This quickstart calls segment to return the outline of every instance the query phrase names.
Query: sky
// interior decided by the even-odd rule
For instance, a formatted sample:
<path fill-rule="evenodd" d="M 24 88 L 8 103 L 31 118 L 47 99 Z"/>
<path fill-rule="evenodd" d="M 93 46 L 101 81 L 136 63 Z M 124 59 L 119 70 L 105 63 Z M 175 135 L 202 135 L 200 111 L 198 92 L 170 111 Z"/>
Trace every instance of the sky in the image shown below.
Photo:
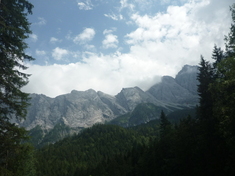
<path fill-rule="evenodd" d="M 233 0 L 114 0 L 27 0 L 34 5 L 33 14 L 28 16 L 32 33 L 26 41 L 29 47 L 25 52 L 35 58 L 34 61 L 24 63 L 29 67 L 25 72 L 31 74 L 28 84 L 22 90 L 28 93 L 44 94 L 50 97 L 55 97 L 59 95 L 69 93 L 73 90 L 84 91 L 91 88 L 111 95 L 115 95 L 120 92 L 122 88 L 138 86 L 145 91 L 153 85 L 159 82 L 161 76 L 167 75 L 175 77 L 184 65 L 198 65 L 202 54 L 206 60 L 211 60 L 211 55 L 214 45 L 224 48 L 224 36 L 228 34 L 231 23 L 231 14 L 228 7 L 233 4 Z"/>

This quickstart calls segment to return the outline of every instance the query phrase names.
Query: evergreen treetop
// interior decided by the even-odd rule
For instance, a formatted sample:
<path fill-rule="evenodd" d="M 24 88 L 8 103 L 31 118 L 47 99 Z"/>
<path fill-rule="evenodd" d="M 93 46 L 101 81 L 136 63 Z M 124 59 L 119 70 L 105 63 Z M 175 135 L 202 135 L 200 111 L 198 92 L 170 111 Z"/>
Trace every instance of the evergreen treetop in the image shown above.
<path fill-rule="evenodd" d="M 30 163 L 27 157 L 31 157 L 30 151 L 32 152 L 31 148 L 25 144 L 22 144 L 22 140 L 27 139 L 27 134 L 25 128 L 20 128 L 16 125 L 9 122 L 11 118 L 16 118 L 20 120 L 26 116 L 26 108 L 28 104 L 28 94 L 21 91 L 21 88 L 27 84 L 29 75 L 22 71 L 28 68 L 25 65 L 25 61 L 33 60 L 33 58 L 25 53 L 25 49 L 28 47 L 24 40 L 28 37 L 31 32 L 30 29 L 30 23 L 28 22 L 27 15 L 32 13 L 33 5 L 26 0 L 0 0 L 0 142 L 1 140 L 0 149 L 0 175 L 6 176 L 9 175 L 13 176 L 28 175 L 33 175 L 33 172 L 28 172 L 32 165 L 26 167 L 26 163 Z"/>

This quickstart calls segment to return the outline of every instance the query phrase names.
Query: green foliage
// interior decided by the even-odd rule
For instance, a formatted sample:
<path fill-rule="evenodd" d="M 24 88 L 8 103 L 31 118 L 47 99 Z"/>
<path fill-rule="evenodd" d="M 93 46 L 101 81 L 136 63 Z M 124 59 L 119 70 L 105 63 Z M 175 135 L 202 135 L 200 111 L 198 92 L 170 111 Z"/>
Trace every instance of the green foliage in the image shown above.
<path fill-rule="evenodd" d="M 235 110 L 234 106 L 235 102 L 235 39 L 235 3 L 231 8 L 233 22 L 230 33 L 226 38 L 226 51 L 224 52 L 215 45 L 212 55 L 215 63 L 209 63 L 202 56 L 199 68 L 198 80 L 199 80 L 198 91 L 200 102 L 196 118 L 190 116 L 184 117 L 189 112 L 195 114 L 195 110 L 183 110 L 170 115 L 171 121 L 173 117 L 180 120 L 173 125 L 162 109 L 161 111 L 160 118 L 145 124 L 124 128 L 112 125 L 96 125 L 93 127 L 85 130 L 80 134 L 63 140 L 53 145 L 46 146 L 37 152 L 37 166 L 38 176 L 45 175 L 63 175 L 85 176 L 98 175 L 107 176 L 111 175 L 134 176 L 151 176 L 156 175 L 163 176 L 178 176 L 219 175 L 235 176 L 235 127 Z M 123 124 L 128 123 L 137 125 L 140 119 L 148 121 L 148 118 L 157 115 L 152 112 L 160 112 L 154 106 L 146 104 L 142 104 L 135 109 L 132 113 L 125 116 L 120 117 L 115 123 Z"/>
<path fill-rule="evenodd" d="M 145 137 L 150 139 L 150 141 L 153 141 L 153 139 L 159 139 L 159 134 L 160 124 L 160 120 L 158 119 L 154 119 L 156 120 L 152 120 L 146 123 L 135 126 L 133 126 L 126 129 L 130 129 L 136 131 L 141 135 L 145 136 Z"/>
<path fill-rule="evenodd" d="M 174 124 L 180 122 L 180 120 L 186 118 L 190 115 L 192 118 L 196 118 L 196 109 L 195 107 L 193 108 L 187 108 L 179 110 L 177 110 L 168 114 L 167 117 L 170 122 Z"/>
<path fill-rule="evenodd" d="M 30 141 L 31 144 L 36 147 L 40 144 L 43 139 L 44 135 L 45 132 L 39 127 L 41 126 L 37 126 L 29 131 Z"/>
<path fill-rule="evenodd" d="M 27 15 L 32 13 L 33 5 L 25 0 L 1 0 L 0 3 L 0 75 L 0 139 L 1 143 L 0 148 L 0 175 L 33 175 L 33 170 L 31 173 L 31 166 L 25 163 L 31 156 L 32 149 L 21 142 L 27 138 L 27 133 L 25 129 L 19 127 L 9 122 L 12 117 L 21 120 L 26 117 L 26 108 L 28 104 L 28 94 L 21 91 L 21 88 L 27 84 L 29 75 L 20 71 L 27 68 L 23 62 L 33 60 L 33 58 L 27 55 L 24 51 L 27 47 L 27 45 L 24 41 L 31 32 L 29 28 L 30 25 L 27 19 Z"/>
<path fill-rule="evenodd" d="M 227 57 L 231 58 L 232 56 L 234 59 L 235 43 L 235 4 L 233 4 L 230 8 L 232 19 L 232 23 L 231 25 L 229 34 L 226 36 L 225 37 L 225 41 L 226 51 Z"/>
<path fill-rule="evenodd" d="M 76 134 L 82 130 L 84 128 L 80 128 L 78 127 L 72 128 L 68 126 L 63 123 L 59 123 L 55 125 L 53 129 L 49 130 L 43 129 L 39 126 L 37 126 L 29 131 L 30 141 L 36 148 L 40 148 L 46 145 L 48 145 L 56 142 L 66 137 Z"/>
<path fill-rule="evenodd" d="M 201 56 L 201 60 L 199 70 L 198 79 L 199 83 L 198 88 L 198 92 L 200 99 L 199 114 L 199 118 L 200 116 L 201 120 L 206 120 L 211 116 L 212 112 L 213 103 L 212 98 L 211 92 L 209 90 L 209 86 L 213 81 L 213 69 L 210 63 L 207 61 Z"/>
<path fill-rule="evenodd" d="M 160 123 L 160 139 L 163 140 L 165 139 L 170 132 L 172 127 L 170 122 L 169 121 L 166 117 L 165 113 L 162 111 L 161 110 Z"/>
<path fill-rule="evenodd" d="M 1 132 L 0 139 L 1 143 L 0 148 L 0 159 L 1 157 L 0 166 L 0 174 L 5 175 L 14 175 L 18 176 L 23 175 L 33 176 L 35 172 L 34 173 L 34 168 L 33 149 L 30 145 L 26 143 L 22 143 L 22 140 L 27 140 L 28 138 L 27 132 L 24 128 L 20 128 L 15 125 L 1 119 L 0 120 L 0 126 Z"/>
<path fill-rule="evenodd" d="M 131 114 L 132 113 L 128 113 L 117 117 L 106 124 L 111 124 L 120 126 L 124 127 L 128 127 L 129 125 L 129 121 Z"/>
<path fill-rule="evenodd" d="M 159 118 L 162 108 L 159 107 L 151 103 L 143 103 L 136 106 L 136 107 L 131 114 L 129 121 L 130 126 L 137 125 L 142 124 L 140 123 L 145 123 L 151 120 Z"/>
<path fill-rule="evenodd" d="M 49 176 L 58 175 L 72 175 L 77 172 L 83 171 L 89 169 L 96 167 L 99 162 L 108 158 L 116 155 L 120 155 L 126 152 L 131 149 L 135 145 L 140 145 L 144 143 L 150 139 L 145 137 L 132 130 L 128 130 L 121 127 L 116 126 L 112 125 L 96 125 L 91 128 L 86 129 L 78 135 L 71 137 L 65 139 L 52 145 L 47 146 L 41 149 L 37 153 L 37 160 L 38 158 L 37 167 L 38 175 L 51 175 Z"/>
<path fill-rule="evenodd" d="M 219 123 L 218 125 L 219 133 L 225 141 L 228 153 L 230 159 L 227 162 L 227 166 L 228 174 L 233 175 L 235 174 L 235 170 L 233 165 L 235 162 L 235 148 L 234 150 L 235 142 L 235 128 L 234 130 L 235 122 L 235 110 L 234 106 L 235 102 L 235 4 L 233 4 L 231 8 L 232 18 L 232 22 L 228 36 L 225 37 L 226 50 L 223 58 L 217 67 L 216 74 L 218 75 L 215 80 L 210 87 L 210 91 L 212 92 L 214 104 L 213 110 L 214 116 L 218 121 Z"/>
<path fill-rule="evenodd" d="M 161 113 L 160 134 L 160 140 L 156 139 L 147 146 L 144 145 L 134 148 L 127 154 L 123 156 L 112 157 L 105 165 L 100 164 L 99 166 L 87 174 L 92 174 L 101 173 L 98 175 L 114 175 L 119 172 L 122 175 L 181 175 L 235 175 L 234 165 L 235 161 L 235 122 L 234 118 L 235 110 L 234 106 L 235 94 L 235 43 L 235 3 L 231 8 L 233 23 L 231 26 L 229 35 L 226 38 L 226 49 L 225 54 L 220 48 L 214 47 L 212 57 L 215 63 L 210 63 L 201 58 L 198 78 L 199 82 L 198 91 L 200 98 L 200 102 L 197 114 L 197 118 L 188 117 L 182 120 L 173 128 L 163 112 Z"/>
<path fill-rule="evenodd" d="M 24 41 L 28 36 L 31 32 L 29 29 L 29 24 L 27 18 L 27 13 L 32 13 L 31 9 L 34 6 L 25 0 L 2 0 L 0 4 L 1 15 L 0 22 L 0 60 L 0 66 L 1 64 L 0 73 L 0 85 L 1 89 L 0 94 L 0 105 L 1 118 L 5 118 L 9 119 L 10 114 L 14 114 L 16 117 L 20 118 L 25 117 L 26 113 L 26 109 L 28 97 L 28 94 L 22 92 L 20 88 L 27 84 L 29 75 L 21 72 L 18 70 L 24 70 L 27 68 L 23 64 L 24 61 L 34 59 L 23 52 L 27 48 L 27 44 Z"/>
<path fill-rule="evenodd" d="M 232 58 L 230 57 L 223 60 L 219 65 L 218 72 L 223 76 L 218 78 L 217 78 L 215 82 L 211 85 L 211 90 L 212 90 L 214 94 L 214 98 L 216 105 L 214 109 L 214 111 L 216 115 L 221 122 L 221 127 L 223 132 L 225 136 L 230 135 L 235 135 L 234 127 L 235 123 L 234 117 L 235 111 L 234 105 L 235 103 L 235 73 L 235 56 Z"/>

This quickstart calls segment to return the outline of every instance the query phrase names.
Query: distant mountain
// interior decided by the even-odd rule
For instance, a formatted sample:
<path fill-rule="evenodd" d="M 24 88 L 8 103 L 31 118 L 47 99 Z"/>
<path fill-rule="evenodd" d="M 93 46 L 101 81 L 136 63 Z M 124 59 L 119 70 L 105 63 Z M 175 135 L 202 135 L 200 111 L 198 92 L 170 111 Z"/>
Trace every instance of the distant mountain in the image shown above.
<path fill-rule="evenodd" d="M 185 105 L 189 104 L 187 105 L 195 104 L 198 102 L 197 87 L 198 83 L 197 78 L 198 68 L 197 66 L 193 66 L 185 65 L 179 73 L 177 74 L 175 80 L 173 77 L 167 76 L 163 76 L 161 82 L 156 84 L 150 88 L 147 92 L 153 96 L 158 100 L 162 102 L 169 103 L 175 103 Z"/>
<path fill-rule="evenodd" d="M 198 71 L 196 66 L 185 65 L 182 69 L 176 76 L 176 78 L 168 76 L 163 76 L 161 82 L 154 85 L 147 91 L 143 91 L 139 87 L 123 88 L 116 96 L 112 96 L 99 91 L 97 92 L 91 89 L 84 91 L 78 91 L 74 90 L 67 94 L 58 96 L 54 98 L 50 98 L 44 95 L 35 94 L 31 94 L 30 106 L 28 108 L 28 113 L 25 121 L 13 121 L 28 129 L 38 129 L 38 126 L 44 133 L 43 137 L 58 124 L 62 124 L 76 130 L 89 127 L 97 123 L 103 123 L 108 122 L 120 116 L 125 116 L 129 113 L 136 113 L 136 115 L 131 117 L 128 122 L 130 124 L 136 125 L 140 123 L 145 123 L 150 120 L 155 118 L 159 118 L 160 114 L 156 114 L 152 117 L 143 116 L 143 120 L 140 117 L 142 113 L 141 110 L 135 109 L 139 104 L 146 104 L 150 103 L 154 105 L 159 112 L 163 109 L 167 114 L 176 110 L 193 107 L 198 103 L 198 97 L 196 93 L 198 83 L 196 77 Z M 68 134 L 66 133 L 62 133 L 61 136 Z"/>
<path fill-rule="evenodd" d="M 191 93 L 194 95 L 197 95 L 197 86 L 199 83 L 197 79 L 198 70 L 198 66 L 193 66 L 185 65 L 180 72 L 176 75 L 175 80 L 179 85 L 186 89 Z"/>
<path fill-rule="evenodd" d="M 44 129 L 51 129 L 57 124 L 61 122 L 68 126 L 73 127 L 89 127 L 96 123 L 103 123 L 112 119 L 120 115 L 129 112 L 118 103 L 116 98 L 106 94 L 90 89 L 86 91 L 79 91 L 73 90 L 70 94 L 61 95 L 55 98 L 49 98 L 44 95 L 32 94 L 30 102 L 32 104 L 28 108 L 28 112 L 26 120 L 19 122 L 21 126 L 31 129 L 39 125 Z"/>

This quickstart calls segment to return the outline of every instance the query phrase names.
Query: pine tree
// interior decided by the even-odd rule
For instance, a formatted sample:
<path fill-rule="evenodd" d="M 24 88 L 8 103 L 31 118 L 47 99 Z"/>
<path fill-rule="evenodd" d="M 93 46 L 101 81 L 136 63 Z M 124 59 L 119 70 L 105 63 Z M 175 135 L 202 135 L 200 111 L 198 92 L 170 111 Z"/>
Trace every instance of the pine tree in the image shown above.
<path fill-rule="evenodd" d="M 166 116 L 163 110 L 161 111 L 160 120 L 160 138 L 162 139 L 170 132 L 171 128 L 171 124 L 166 117 Z"/>
<path fill-rule="evenodd" d="M 229 34 L 226 36 L 225 37 L 225 41 L 226 53 L 227 57 L 233 57 L 234 59 L 235 51 L 235 2 L 230 8 L 232 19 L 232 23 L 231 25 Z"/>
<path fill-rule="evenodd" d="M 21 141 L 27 138 L 26 130 L 10 123 L 11 117 L 20 120 L 26 116 L 26 108 L 28 104 L 28 94 L 21 91 L 21 88 L 27 84 L 29 75 L 22 72 L 22 70 L 28 69 L 24 64 L 25 61 L 33 60 L 33 58 L 24 53 L 28 45 L 23 41 L 28 37 L 31 32 L 29 28 L 30 25 L 27 19 L 27 15 L 32 13 L 33 5 L 26 0 L 0 0 L 0 74 L 0 139 L 1 143 L 0 148 L 0 171 L 1 175 L 20 175 L 17 168 L 22 163 L 20 160 L 21 152 L 26 151 Z M 26 175 L 24 172 L 22 175 Z"/>
<path fill-rule="evenodd" d="M 213 104 L 211 94 L 209 90 L 209 86 L 213 81 L 213 70 L 211 64 L 202 57 L 204 56 L 201 56 L 201 60 L 199 68 L 199 73 L 197 78 L 199 82 L 198 88 L 198 92 L 200 99 L 199 113 L 199 117 L 201 120 L 205 120 L 209 118 L 212 114 L 212 110 Z"/>
<path fill-rule="evenodd" d="M 215 117 L 219 120 L 219 127 L 220 133 L 225 139 L 229 154 L 228 155 L 228 159 L 226 168 L 228 169 L 227 175 L 234 175 L 235 173 L 234 165 L 235 161 L 235 148 L 234 150 L 235 142 L 235 106 L 234 108 L 235 100 L 235 4 L 233 4 L 230 9 L 232 14 L 232 22 L 229 34 L 225 38 L 225 44 L 226 48 L 225 52 L 224 57 L 217 67 L 217 73 L 218 77 L 217 78 L 210 88 L 213 95 L 214 107 L 213 109 Z"/>
<path fill-rule="evenodd" d="M 216 74 L 218 64 L 221 62 L 224 57 L 224 55 L 223 50 L 219 47 L 218 49 L 217 45 L 215 45 L 212 53 L 212 59 L 214 60 L 213 67 L 213 68 L 215 72 L 214 74 Z M 216 78 L 218 76 L 217 74 Z"/>
<path fill-rule="evenodd" d="M 201 58 L 198 77 L 199 84 L 198 87 L 198 91 L 200 99 L 199 109 L 198 124 L 199 131 L 198 142 L 199 149 L 198 151 L 200 155 L 199 160 L 199 164 L 198 168 L 200 168 L 199 173 L 203 172 L 208 175 L 220 174 L 223 170 L 221 162 L 223 162 L 223 149 L 222 145 L 223 141 L 220 136 L 218 132 L 218 125 L 219 123 L 217 118 L 215 117 L 214 112 L 215 102 L 213 98 L 213 94 L 211 90 L 211 86 L 219 75 L 216 70 L 217 70 L 217 65 L 221 62 L 223 55 L 221 50 L 215 47 L 213 52 L 212 57 L 215 61 L 212 65 L 202 57 Z"/>

